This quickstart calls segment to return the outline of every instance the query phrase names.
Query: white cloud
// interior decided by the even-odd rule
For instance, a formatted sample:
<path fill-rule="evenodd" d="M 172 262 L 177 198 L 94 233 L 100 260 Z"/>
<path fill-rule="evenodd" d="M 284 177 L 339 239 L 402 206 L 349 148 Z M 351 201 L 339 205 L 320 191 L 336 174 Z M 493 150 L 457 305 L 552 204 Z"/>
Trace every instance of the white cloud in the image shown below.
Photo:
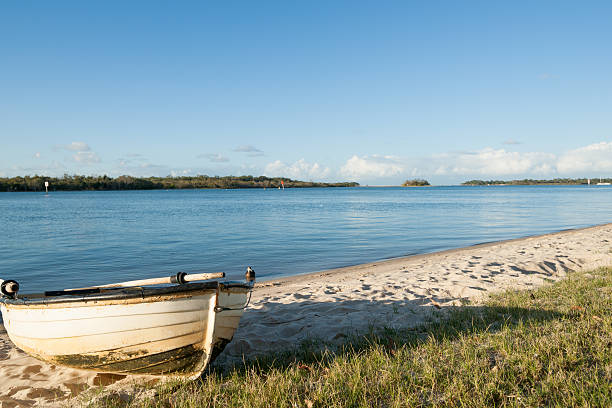
<path fill-rule="evenodd" d="M 256 157 L 265 156 L 264 152 L 261 150 L 251 145 L 242 145 L 244 146 L 239 146 L 232 150 L 235 152 L 248 153 L 248 157 Z"/>
<path fill-rule="evenodd" d="M 63 147 L 67 150 L 80 152 L 84 152 L 89 151 L 91 150 L 88 144 L 87 144 L 83 142 L 75 141 L 77 142 L 72 142 L 71 144 L 64 146 Z"/>
<path fill-rule="evenodd" d="M 84 165 L 90 165 L 95 163 L 99 163 L 101 160 L 99 156 L 95 152 L 91 151 L 90 147 L 87 143 L 80 141 L 75 141 L 67 145 L 58 145 L 54 146 L 54 150 L 65 150 L 75 152 L 71 157 L 74 162 Z M 65 158 L 68 162 L 71 158 Z"/>
<path fill-rule="evenodd" d="M 49 163 L 38 164 L 35 166 L 12 166 L 9 170 L 2 173 L 7 177 L 11 177 L 28 175 L 32 175 L 39 174 L 37 175 L 56 176 L 60 176 L 66 172 L 66 166 L 62 163 L 54 160 Z"/>
<path fill-rule="evenodd" d="M 339 175 L 344 178 L 359 181 L 399 183 L 404 179 L 415 177 L 459 180 L 472 177 L 489 179 L 490 178 L 552 178 L 562 175 L 572 177 L 583 177 L 612 172 L 612 142 L 602 142 L 568 151 L 559 155 L 543 152 L 520 152 L 488 147 L 474 152 L 451 152 L 419 158 L 400 158 L 393 156 L 353 156 L 340 168 Z"/>
<path fill-rule="evenodd" d="M 75 154 L 72 157 L 76 162 L 87 165 L 91 164 L 98 163 L 101 161 L 99 157 L 96 153 L 88 151 L 80 151 Z"/>
<path fill-rule="evenodd" d="M 556 155 L 548 153 L 530 152 L 525 153 L 509 151 L 502 149 L 485 148 L 474 152 L 451 152 L 427 157 L 413 158 L 401 158 L 394 156 L 352 156 L 341 168 L 339 172 L 341 177 L 360 182 L 379 182 L 397 184 L 408 178 L 450 177 L 453 179 L 474 176 L 487 178 L 492 177 L 505 176 L 510 177 L 530 174 L 542 176 L 549 175 L 556 172 Z"/>
<path fill-rule="evenodd" d="M 382 156 L 376 155 L 359 157 L 354 155 L 340 168 L 340 174 L 344 177 L 354 180 L 367 179 L 386 178 L 395 176 L 399 176 L 406 172 L 407 167 L 401 160 L 393 156 Z"/>
<path fill-rule="evenodd" d="M 263 153 L 262 151 L 258 149 L 251 145 L 242 145 L 244 146 L 239 146 L 232 150 L 235 152 L 254 153 Z"/>
<path fill-rule="evenodd" d="M 135 163 L 126 159 L 119 159 L 116 166 L 109 171 L 109 175 L 115 176 L 124 175 L 128 175 L 136 177 L 166 176 L 170 174 L 171 170 L 168 166 L 150 163 L 149 162 Z"/>
<path fill-rule="evenodd" d="M 518 141 L 511 138 L 504 140 L 502 143 L 506 145 L 518 145 L 522 143 Z"/>
<path fill-rule="evenodd" d="M 191 169 L 186 169 L 182 170 L 172 170 L 170 171 L 170 175 L 173 177 L 179 177 L 184 176 L 193 175 L 193 173 Z"/>
<path fill-rule="evenodd" d="M 311 164 L 307 163 L 303 158 L 290 165 L 288 165 L 278 160 L 268 164 L 265 169 L 264 175 L 271 177 L 288 177 L 293 179 L 306 180 L 323 179 L 329 176 L 331 170 L 327 167 L 324 168 L 317 163 Z"/>
<path fill-rule="evenodd" d="M 147 158 L 140 154 L 135 153 L 131 153 L 124 156 L 125 157 L 120 157 L 116 159 L 116 163 L 121 167 L 132 166 L 138 166 L 148 162 Z"/>
<path fill-rule="evenodd" d="M 468 175 L 501 176 L 529 174 L 527 173 L 540 174 L 551 172 L 555 167 L 555 155 L 547 153 L 531 152 L 524 153 L 507 151 L 504 149 L 498 149 L 486 148 L 476 152 L 449 153 L 433 157 L 432 163 L 437 164 L 433 174 L 440 175 Z"/>
<path fill-rule="evenodd" d="M 100 173 L 107 171 L 113 174 L 127 174 L 140 177 L 154 175 L 218 174 L 226 175 L 235 173 L 274 176 L 282 176 L 303 180 L 337 180 L 376 184 L 398 184 L 409 178 L 423 178 L 435 182 L 460 182 L 471 178 L 492 179 L 575 177 L 603 177 L 612 173 L 612 140 L 581 147 L 557 154 L 542 152 L 519 152 L 508 146 L 501 148 L 488 147 L 475 151 L 454 151 L 441 154 L 416 157 L 389 155 L 353 155 L 336 167 L 330 168 L 319 162 L 308 162 L 303 158 L 295 162 L 288 163 L 277 160 L 269 163 L 263 168 L 254 161 L 245 161 L 239 165 L 223 164 L 229 160 L 221 154 L 213 153 L 198 155 L 217 164 L 207 166 L 190 168 L 151 164 L 144 156 L 134 153 L 115 158 L 106 170 L 96 164 L 103 161 L 85 142 L 74 142 L 69 145 L 55 146 L 56 150 L 71 151 L 64 161 L 49 163 L 45 152 L 35 152 L 26 167 L 5 166 L 0 169 L 6 175 L 78 173 L 83 174 L 88 169 L 93 169 Z M 263 153 L 253 146 L 243 146 L 234 150 L 249 154 Z M 509 139 L 503 143 L 510 145 L 519 142 Z"/>
<path fill-rule="evenodd" d="M 612 171 L 612 142 L 600 142 L 569 151 L 560 156 L 556 166 L 560 174 L 570 174 L 598 172 L 608 172 Z"/>
<path fill-rule="evenodd" d="M 214 153 L 210 153 L 212 154 L 200 154 L 195 157 L 200 158 L 206 158 L 212 162 L 220 163 L 223 162 L 229 162 L 230 160 L 229 158 L 225 157 L 220 154 Z"/>

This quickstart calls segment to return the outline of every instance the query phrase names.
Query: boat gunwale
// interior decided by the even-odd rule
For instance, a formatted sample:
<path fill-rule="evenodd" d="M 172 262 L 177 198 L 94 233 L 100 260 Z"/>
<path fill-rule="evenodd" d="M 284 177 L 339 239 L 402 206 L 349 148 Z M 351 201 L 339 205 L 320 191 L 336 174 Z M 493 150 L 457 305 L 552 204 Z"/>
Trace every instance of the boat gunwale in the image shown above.
<path fill-rule="evenodd" d="M 31 297 L 27 294 L 20 295 L 16 298 L 0 297 L 0 304 L 4 304 L 10 308 L 53 306 L 60 307 L 65 304 L 69 308 L 68 304 L 81 303 L 93 306 L 117 302 L 124 303 L 143 303 L 164 301 L 192 296 L 211 291 L 222 291 L 236 289 L 247 292 L 253 289 L 253 284 L 237 281 L 229 281 L 223 282 L 213 281 L 215 282 L 188 283 L 164 287 L 134 287 L 105 289 L 101 287 L 99 292 L 86 294 L 80 293 L 71 294 L 67 292 L 60 296 L 49 296 Z"/>

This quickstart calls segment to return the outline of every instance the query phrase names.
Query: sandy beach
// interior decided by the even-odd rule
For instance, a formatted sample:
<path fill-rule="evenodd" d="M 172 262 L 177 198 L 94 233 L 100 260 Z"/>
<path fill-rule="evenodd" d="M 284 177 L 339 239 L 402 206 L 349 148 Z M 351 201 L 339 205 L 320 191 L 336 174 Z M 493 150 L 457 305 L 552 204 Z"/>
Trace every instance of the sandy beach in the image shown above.
<path fill-rule="evenodd" d="M 465 299 L 477 300 L 489 293 L 510 289 L 528 289 L 561 279 L 569 272 L 612 265 L 612 224 L 480 245 L 435 253 L 388 260 L 258 283 L 234 338 L 215 363 L 224 368 L 242 360 L 244 356 L 250 357 L 278 350 L 290 350 L 305 339 L 318 339 L 331 344 L 340 342 L 349 334 L 365 332 L 371 327 L 410 327 L 424 322 L 433 313 L 443 312 L 445 306 L 462 304 Z M 52 406 L 73 405 L 77 400 L 72 398 L 93 387 L 103 386 L 129 395 L 134 383 L 150 382 L 152 378 L 105 375 L 48 365 L 28 356 L 14 347 L 0 325 L 0 407 Z"/>

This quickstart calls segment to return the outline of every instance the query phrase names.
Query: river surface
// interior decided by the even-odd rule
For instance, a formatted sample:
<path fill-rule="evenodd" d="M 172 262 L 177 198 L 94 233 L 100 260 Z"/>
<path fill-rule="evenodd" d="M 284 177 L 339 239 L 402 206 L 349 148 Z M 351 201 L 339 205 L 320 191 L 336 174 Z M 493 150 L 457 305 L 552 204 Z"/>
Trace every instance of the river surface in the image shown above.
<path fill-rule="evenodd" d="M 499 186 L 477 187 L 452 186 L 420 188 L 356 188 L 274 189 L 62 192 L 40 193 L 0 193 L 0 278 L 19 280 L 22 292 L 47 290 L 169 275 L 182 271 L 189 273 L 223 271 L 231 278 L 242 278 L 246 266 L 252 266 L 261 280 L 410 255 L 612 222 L 612 186 Z"/>

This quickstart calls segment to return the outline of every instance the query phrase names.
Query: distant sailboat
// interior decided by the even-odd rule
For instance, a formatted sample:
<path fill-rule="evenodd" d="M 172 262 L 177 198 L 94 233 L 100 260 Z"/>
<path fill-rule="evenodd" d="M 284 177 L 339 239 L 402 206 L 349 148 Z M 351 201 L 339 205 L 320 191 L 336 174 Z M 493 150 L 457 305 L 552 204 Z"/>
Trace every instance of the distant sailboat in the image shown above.
<path fill-rule="evenodd" d="M 612 184 L 608 182 L 602 182 L 602 178 L 600 176 L 600 182 L 596 184 L 598 185 L 601 186 L 608 186 Z"/>

